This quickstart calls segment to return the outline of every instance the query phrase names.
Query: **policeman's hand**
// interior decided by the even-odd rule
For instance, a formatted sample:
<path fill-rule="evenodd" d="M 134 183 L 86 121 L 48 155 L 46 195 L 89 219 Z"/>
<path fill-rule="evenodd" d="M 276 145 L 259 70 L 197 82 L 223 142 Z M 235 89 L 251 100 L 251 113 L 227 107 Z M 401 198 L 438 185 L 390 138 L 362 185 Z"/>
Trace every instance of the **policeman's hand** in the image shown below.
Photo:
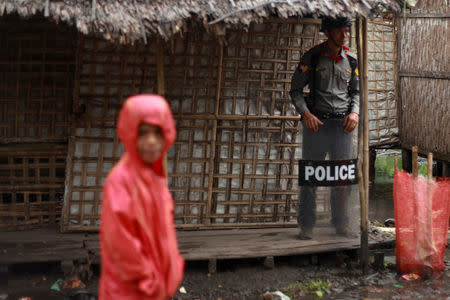
<path fill-rule="evenodd" d="M 344 131 L 349 133 L 353 131 L 356 127 L 358 125 L 359 119 L 359 115 L 356 113 L 352 112 L 345 117 L 344 120 L 343 127 L 344 125 Z"/>
<path fill-rule="evenodd" d="M 304 123 L 308 130 L 316 132 L 318 131 L 318 126 L 323 124 L 317 117 L 310 112 L 309 111 L 305 111 L 302 115 L 302 120 L 303 118 Z"/>

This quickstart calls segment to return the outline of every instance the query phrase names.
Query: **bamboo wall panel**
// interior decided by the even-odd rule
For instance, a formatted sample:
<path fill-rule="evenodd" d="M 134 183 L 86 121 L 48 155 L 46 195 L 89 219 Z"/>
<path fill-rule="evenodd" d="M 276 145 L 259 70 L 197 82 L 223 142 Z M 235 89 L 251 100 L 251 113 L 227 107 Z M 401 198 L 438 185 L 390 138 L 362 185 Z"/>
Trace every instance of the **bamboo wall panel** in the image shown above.
<path fill-rule="evenodd" d="M 409 149 L 416 144 L 423 153 L 433 152 L 441 159 L 450 160 L 450 101 L 449 80 L 434 79 L 412 78 L 402 77 L 400 87 L 402 100 L 406 109 L 402 115 L 401 121 L 404 129 L 402 132 L 402 147 Z"/>
<path fill-rule="evenodd" d="M 278 21 L 253 25 L 248 32 L 236 31 L 228 31 L 223 63 L 223 82 L 217 127 L 216 158 L 214 168 L 213 204 L 211 208 L 213 223 L 245 223 L 288 222 L 295 219 L 298 201 L 297 170 L 297 161 L 300 157 L 301 138 L 299 128 L 300 123 L 289 98 L 290 80 L 302 54 L 319 42 L 318 25 Z M 318 206 L 324 211 L 323 205 L 324 199 L 323 194 L 319 193 Z"/>
<path fill-rule="evenodd" d="M 218 228 L 228 225 L 244 226 L 248 225 L 281 224 L 295 225 L 298 204 L 297 161 L 301 156 L 301 123 L 290 101 L 289 93 L 291 77 L 303 53 L 324 40 L 317 20 L 301 19 L 276 20 L 252 25 L 248 31 L 229 30 L 224 37 L 223 52 L 216 36 L 194 27 L 182 37 L 175 38 L 166 44 L 164 52 L 165 96 L 169 101 L 177 125 L 177 139 L 167 156 L 168 160 L 169 186 L 175 202 L 175 222 L 178 228 L 195 228 L 212 225 Z M 101 190 L 106 175 L 123 152 L 115 133 L 116 119 L 121 105 L 128 96 L 144 92 L 156 92 L 156 40 L 150 39 L 148 46 L 140 45 L 122 47 L 91 38 L 84 38 L 80 40 L 76 79 L 79 84 L 74 99 L 79 116 L 75 121 L 69 147 L 63 230 L 98 230 L 101 207 Z M 319 187 L 317 205 L 319 224 L 330 220 L 329 189 Z M 382 77 L 386 69 L 392 66 L 391 58 L 380 50 L 382 70 L 376 72 L 379 79 L 384 80 L 385 94 L 389 93 L 391 77 Z M 392 98 L 379 96 L 374 98 L 379 110 Z M 387 32 L 373 39 L 390 42 Z M 380 123 L 377 128 L 388 128 Z M 384 138 L 376 134 L 378 141 Z"/>
<path fill-rule="evenodd" d="M 427 9 L 423 9 L 426 4 L 422 3 L 417 10 L 412 11 L 413 16 L 399 20 L 401 25 L 399 29 L 399 78 L 399 85 L 401 126 L 400 138 L 403 148 L 409 149 L 414 145 L 418 146 L 422 153 L 433 152 L 438 159 L 450 160 L 450 129 L 448 125 L 450 121 L 450 105 L 449 82 L 450 78 L 448 54 L 449 20 L 449 16 L 443 17 L 439 13 L 448 13 L 448 4 L 445 11 L 437 5 L 427 6 Z"/>
<path fill-rule="evenodd" d="M 402 50 L 399 63 L 400 69 L 406 71 L 413 70 L 445 72 L 449 72 L 448 49 L 449 28 L 450 16 L 447 18 L 408 18 L 401 21 L 402 23 L 400 46 Z"/>
<path fill-rule="evenodd" d="M 74 106 L 78 112 L 74 122 L 69 142 L 68 169 L 66 181 L 66 195 L 63 216 L 62 228 L 66 229 L 70 226 L 82 226 L 86 228 L 98 227 L 99 223 L 99 216 L 101 207 L 102 187 L 106 176 L 123 152 L 123 148 L 116 135 L 116 122 L 119 110 L 124 100 L 130 95 L 147 92 L 152 93 L 156 77 L 154 55 L 151 51 L 149 46 L 137 45 L 133 47 L 114 45 L 102 40 L 81 37 L 80 41 L 78 62 L 76 74 L 77 88 Z"/>
<path fill-rule="evenodd" d="M 166 89 L 166 96 L 169 101 L 177 125 L 177 138 L 175 144 L 170 150 L 167 156 L 168 160 L 169 186 L 175 202 L 175 224 L 204 224 L 208 210 L 207 206 L 208 200 L 208 191 L 210 176 L 210 166 L 212 132 L 214 120 L 215 104 L 219 58 L 217 41 L 215 37 L 199 30 L 187 33 L 184 40 L 178 38 L 172 42 L 171 48 L 166 53 L 165 67 Z"/>
<path fill-rule="evenodd" d="M 27 229 L 55 223 L 60 219 L 63 201 L 67 146 L 56 145 L 29 144 L 31 145 L 18 145 L 4 146 L 0 147 L 0 230 L 4 230 Z"/>
<path fill-rule="evenodd" d="M 450 11 L 450 7 L 449 2 L 448 0 L 418 0 L 415 6 L 412 10 L 412 12 L 417 13 L 425 14 L 426 13 L 447 13 L 447 15 Z"/>
<path fill-rule="evenodd" d="M 369 103 L 369 143 L 371 147 L 377 147 L 385 145 L 391 145 L 398 142 L 398 125 L 397 102 L 395 74 L 396 58 L 396 54 L 395 25 L 392 19 L 385 19 L 379 18 L 368 22 L 368 81 L 369 95 L 368 99 Z"/>
<path fill-rule="evenodd" d="M 68 132 L 70 125 L 69 121 L 73 83 L 73 77 L 75 61 L 75 35 L 71 29 L 35 18 L 25 22 L 15 17 L 2 17 L 0 24 L 0 133 L 3 142 L 52 142 L 67 141 Z"/>

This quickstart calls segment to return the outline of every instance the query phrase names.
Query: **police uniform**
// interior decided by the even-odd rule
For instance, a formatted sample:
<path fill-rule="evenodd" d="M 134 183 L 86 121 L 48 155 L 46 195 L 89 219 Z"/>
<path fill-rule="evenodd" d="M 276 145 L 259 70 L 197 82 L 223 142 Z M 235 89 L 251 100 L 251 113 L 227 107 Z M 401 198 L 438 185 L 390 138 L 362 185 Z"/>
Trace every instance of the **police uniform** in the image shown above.
<path fill-rule="evenodd" d="M 318 132 L 309 131 L 304 125 L 303 135 L 302 160 L 324 160 L 328 154 L 330 160 L 351 159 L 352 146 L 352 137 L 355 131 L 349 133 L 345 132 L 343 124 L 345 116 L 352 112 L 359 114 L 359 95 L 358 70 L 356 66 L 356 57 L 347 47 L 343 47 L 338 56 L 331 54 L 327 41 L 310 49 L 302 58 L 296 69 L 291 82 L 291 89 L 290 93 L 293 104 L 301 116 L 307 109 L 325 124 L 318 126 Z M 347 205 L 350 192 L 349 186 L 332 187 L 331 197 L 332 222 L 337 231 L 348 227 Z M 316 187 L 301 186 L 298 222 L 301 229 L 313 229 L 316 219 Z M 306 98 L 303 93 L 303 89 L 307 84 L 310 89 L 310 97 Z"/>
<path fill-rule="evenodd" d="M 307 104 L 307 100 L 303 94 L 304 87 L 310 83 L 314 79 L 315 91 L 311 91 L 314 95 L 309 108 L 313 114 L 330 114 L 332 118 L 334 113 L 338 115 L 354 112 L 359 114 L 359 85 L 358 81 L 359 75 L 357 68 L 352 69 L 351 60 L 356 61 L 356 56 L 351 52 L 349 48 L 344 46 L 337 57 L 330 52 L 327 41 L 308 51 L 302 58 L 295 71 L 292 79 L 290 95 L 293 103 L 299 113 L 302 114 L 308 109 Z"/>

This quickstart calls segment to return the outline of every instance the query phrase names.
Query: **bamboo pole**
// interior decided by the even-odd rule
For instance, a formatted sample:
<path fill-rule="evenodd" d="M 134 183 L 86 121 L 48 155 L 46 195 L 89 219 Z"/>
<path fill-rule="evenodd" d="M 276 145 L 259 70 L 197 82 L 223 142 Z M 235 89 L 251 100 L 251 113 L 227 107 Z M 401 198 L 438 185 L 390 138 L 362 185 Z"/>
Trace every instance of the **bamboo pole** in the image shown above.
<path fill-rule="evenodd" d="M 404 136 L 403 131 L 403 108 L 402 89 L 401 78 L 398 73 L 398 66 L 402 61 L 402 44 L 401 42 L 403 38 L 402 34 L 402 30 L 404 26 L 406 20 L 402 20 L 402 18 L 395 18 L 396 34 L 396 46 L 394 47 L 395 51 L 394 74 L 394 79 L 396 90 L 395 96 L 395 100 L 397 104 L 396 110 L 397 114 L 397 122 L 398 126 L 399 140 L 402 141 Z M 404 154 L 410 152 L 405 149 L 402 154 L 402 166 L 403 170 L 409 171 L 410 169 L 409 160 L 406 160 Z M 407 161 L 408 165 L 403 162 Z"/>
<path fill-rule="evenodd" d="M 75 153 L 75 136 L 70 136 L 69 138 L 67 155 L 66 166 L 66 173 L 64 187 L 64 200 L 61 217 L 60 222 L 60 229 L 59 227 L 60 232 L 66 232 L 69 230 L 70 222 L 69 217 L 70 209 L 71 193 L 73 190 L 73 160 Z"/>
<path fill-rule="evenodd" d="M 418 148 L 417 146 L 413 146 L 412 149 L 412 171 L 414 178 L 417 178 L 418 176 Z"/>
<path fill-rule="evenodd" d="M 363 118 L 364 126 L 364 156 L 363 154 L 364 162 L 363 164 L 364 168 L 364 180 L 365 198 L 363 202 L 362 210 L 363 214 L 362 213 L 363 228 L 361 236 L 362 246 L 363 268 L 364 273 L 368 272 L 369 259 L 368 246 L 368 228 L 369 206 L 369 127 L 368 104 L 368 50 L 367 27 L 367 19 L 364 17 L 362 26 L 363 42 L 363 62 L 364 68 L 363 77 L 364 107 L 364 120 Z"/>
<path fill-rule="evenodd" d="M 209 162 L 208 187 L 208 194 L 206 210 L 206 225 L 211 225 L 211 214 L 212 202 L 214 171 L 214 163 L 216 151 L 216 141 L 218 122 L 219 110 L 221 91 L 222 79 L 223 57 L 223 43 L 222 39 L 219 39 L 219 60 L 218 64 L 217 85 L 216 95 L 214 119 L 211 137 L 211 146 Z"/>
<path fill-rule="evenodd" d="M 361 231 L 363 231 L 362 210 L 363 202 L 365 198 L 364 182 L 363 173 L 363 159 L 362 161 L 363 153 L 363 138 L 362 140 L 363 132 L 363 127 L 359 122 L 358 131 L 358 159 L 357 163 L 359 191 L 360 201 L 360 216 L 361 218 L 360 223 Z M 357 50 L 358 62 L 362 62 L 361 45 L 361 22 L 358 17 L 355 23 L 356 27 L 356 42 Z M 363 99 L 363 84 L 362 80 L 359 80 L 359 85 L 360 107 L 362 108 L 364 104 L 362 101 Z M 363 66 L 360 65 L 360 75 L 363 71 Z M 361 233 L 361 246 L 363 243 L 363 238 Z M 363 269 L 363 259 L 361 259 L 361 266 Z M 363 255 L 361 252 L 361 258 Z"/>
<path fill-rule="evenodd" d="M 433 235 L 433 229 L 432 214 L 433 210 L 432 207 L 433 187 L 432 182 L 433 184 L 433 155 L 430 151 L 427 158 L 427 192 L 426 207 L 425 233 L 424 237 L 425 239 L 425 243 L 424 247 L 425 251 L 425 259 L 428 272 L 432 265 L 432 253 L 435 253 L 435 247 Z"/>
<path fill-rule="evenodd" d="M 427 162 L 427 173 L 428 183 L 431 183 L 433 178 L 433 155 L 430 151 L 430 153 L 428 153 Z"/>
<path fill-rule="evenodd" d="M 357 161 L 358 167 L 357 166 L 358 174 L 358 180 L 359 186 L 360 202 L 364 197 L 364 189 L 362 167 L 363 145 L 362 137 L 363 135 L 363 128 L 360 121 L 358 128 L 358 163 Z M 360 42 L 361 37 L 360 30 L 361 26 L 359 17 L 355 23 L 356 27 L 355 31 L 358 61 L 360 62 L 362 61 L 361 50 L 361 40 Z M 359 93 L 360 99 L 363 99 L 362 91 L 363 87 L 363 83 L 362 80 L 359 80 Z M 363 69 L 360 65 L 360 71 L 362 75 Z M 360 107 L 362 107 L 363 103 L 360 103 Z M 361 120 L 362 122 L 362 117 Z"/>
<path fill-rule="evenodd" d="M 363 113 L 362 119 L 363 123 L 363 126 L 360 125 L 358 131 L 359 135 L 358 142 L 358 175 L 360 191 L 361 235 L 361 266 L 364 274 L 368 273 L 369 262 L 368 241 L 368 214 L 369 192 L 369 171 L 368 122 L 368 107 L 367 103 L 368 97 L 368 79 L 367 34 L 367 19 L 362 19 L 362 29 L 361 26 L 361 21 L 357 18 L 356 27 L 356 37 L 358 56 L 358 60 L 360 63 L 360 70 L 362 75 L 362 79 L 359 84 L 360 90 L 360 102 Z M 361 28 L 362 30 L 362 46 L 361 43 Z"/>

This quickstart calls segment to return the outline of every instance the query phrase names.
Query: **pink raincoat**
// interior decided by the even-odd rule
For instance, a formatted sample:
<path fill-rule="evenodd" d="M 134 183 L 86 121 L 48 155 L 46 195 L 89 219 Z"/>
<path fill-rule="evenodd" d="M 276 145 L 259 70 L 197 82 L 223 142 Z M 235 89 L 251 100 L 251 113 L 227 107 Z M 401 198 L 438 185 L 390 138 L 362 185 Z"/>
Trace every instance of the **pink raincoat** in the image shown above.
<path fill-rule="evenodd" d="M 173 201 L 167 186 L 167 179 L 163 162 L 163 156 L 175 141 L 176 131 L 169 104 L 161 97 L 156 95 L 138 95 L 127 99 L 120 112 L 117 129 L 118 135 L 125 148 L 125 152 L 118 163 L 109 174 L 103 188 L 100 234 L 101 256 L 101 275 L 99 285 L 99 300 L 118 299 L 122 300 L 165 299 L 170 298 L 175 292 L 182 279 L 184 270 L 184 261 L 179 252 L 173 220 Z M 161 157 L 150 167 L 141 160 L 137 149 L 138 127 L 143 122 L 161 127 L 165 143 Z"/>

